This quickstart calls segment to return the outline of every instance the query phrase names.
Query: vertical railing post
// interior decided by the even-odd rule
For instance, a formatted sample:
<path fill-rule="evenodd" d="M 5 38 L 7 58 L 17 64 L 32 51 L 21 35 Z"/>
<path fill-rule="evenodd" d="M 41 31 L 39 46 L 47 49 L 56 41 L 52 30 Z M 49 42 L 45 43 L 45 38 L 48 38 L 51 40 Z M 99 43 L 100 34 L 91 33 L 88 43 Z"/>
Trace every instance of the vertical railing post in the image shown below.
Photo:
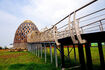
<path fill-rule="evenodd" d="M 100 26 L 99 24 L 100 31 L 103 31 L 104 30 L 103 27 L 101 20 L 100 21 Z"/>
<path fill-rule="evenodd" d="M 85 33 L 84 32 L 82 26 L 81 29 L 81 34 Z"/>
<path fill-rule="evenodd" d="M 100 61 L 102 70 L 105 70 L 104 58 L 103 53 L 102 46 L 101 42 L 98 42 L 98 48 L 100 57 Z"/>

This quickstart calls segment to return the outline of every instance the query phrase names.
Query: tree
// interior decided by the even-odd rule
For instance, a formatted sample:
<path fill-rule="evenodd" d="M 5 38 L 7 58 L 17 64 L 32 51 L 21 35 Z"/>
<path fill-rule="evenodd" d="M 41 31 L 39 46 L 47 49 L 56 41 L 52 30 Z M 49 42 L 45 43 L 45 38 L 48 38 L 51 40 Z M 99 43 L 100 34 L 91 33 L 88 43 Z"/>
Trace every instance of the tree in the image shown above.
<path fill-rule="evenodd" d="M 2 49 L 1 45 L 0 48 L 1 49 Z"/>
<path fill-rule="evenodd" d="M 6 47 L 5 45 L 4 49 L 8 49 L 7 45 Z"/>

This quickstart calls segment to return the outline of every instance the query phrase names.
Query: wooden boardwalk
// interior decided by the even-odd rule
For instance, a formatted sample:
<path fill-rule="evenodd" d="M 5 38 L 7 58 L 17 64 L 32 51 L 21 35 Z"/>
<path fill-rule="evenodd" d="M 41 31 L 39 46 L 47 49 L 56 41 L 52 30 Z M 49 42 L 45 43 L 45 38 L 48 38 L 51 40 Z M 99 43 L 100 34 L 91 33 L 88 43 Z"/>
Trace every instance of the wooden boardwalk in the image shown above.
<path fill-rule="evenodd" d="M 51 46 L 54 46 L 54 50 L 55 62 L 56 67 L 60 66 L 58 65 L 57 50 L 60 51 L 61 57 L 61 64 L 62 70 L 67 67 L 65 63 L 65 60 L 66 56 L 64 54 L 64 46 L 73 45 L 74 52 L 74 56 L 76 59 L 75 45 L 78 45 L 78 49 L 80 65 L 75 67 L 80 67 L 81 69 L 82 70 L 93 70 L 92 58 L 91 57 L 90 44 L 95 42 L 98 43 L 98 50 L 100 58 L 100 69 L 103 70 L 105 69 L 105 64 L 103 52 L 102 45 L 102 44 L 100 43 L 105 42 L 105 19 L 103 14 L 105 13 L 105 8 L 98 10 L 89 14 L 83 15 L 85 16 L 81 16 L 78 18 L 76 18 L 77 13 L 82 9 L 93 3 L 97 1 L 98 0 L 92 0 L 94 1 L 90 2 L 82 7 L 74 11 L 59 21 L 50 28 L 49 29 L 45 28 L 42 32 L 34 32 L 34 31 L 29 34 L 28 34 L 27 38 L 28 36 L 27 42 L 28 40 L 28 51 L 33 52 L 31 53 L 35 52 L 37 57 L 38 55 L 38 58 L 40 54 L 42 59 L 43 49 L 44 51 L 45 64 L 47 61 L 47 53 L 46 47 L 50 47 L 51 64 L 52 62 L 52 50 Z M 84 44 L 85 46 L 86 59 L 87 63 L 85 63 L 83 47 Z M 69 55 L 71 50 L 68 49 L 66 52 L 68 52 L 68 57 Z M 104 12 L 98 15 L 96 14 L 100 12 Z M 72 67 L 70 68 L 76 68 L 74 67 L 76 66 Z M 74 19 L 71 19 L 72 18 Z"/>

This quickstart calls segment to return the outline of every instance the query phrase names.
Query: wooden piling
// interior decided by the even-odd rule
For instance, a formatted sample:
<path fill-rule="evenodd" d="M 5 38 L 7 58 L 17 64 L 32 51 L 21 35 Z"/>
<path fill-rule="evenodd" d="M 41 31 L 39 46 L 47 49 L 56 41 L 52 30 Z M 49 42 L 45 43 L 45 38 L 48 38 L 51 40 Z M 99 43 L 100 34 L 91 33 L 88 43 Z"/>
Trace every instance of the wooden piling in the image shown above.
<path fill-rule="evenodd" d="M 87 66 L 88 70 L 93 70 L 92 59 L 91 54 L 90 47 L 89 43 L 86 43 L 85 46 L 86 54 Z"/>
<path fill-rule="evenodd" d="M 98 42 L 98 48 L 100 57 L 101 69 L 104 70 L 105 70 L 104 58 L 103 54 L 103 50 L 101 42 Z"/>
<path fill-rule="evenodd" d="M 64 45 L 62 43 L 60 47 L 61 47 L 61 59 L 62 67 L 61 65 L 62 69 L 65 68 L 64 57 Z"/>
<path fill-rule="evenodd" d="M 78 49 L 79 55 L 79 59 L 81 66 L 81 70 L 86 70 L 85 61 L 84 56 L 83 45 L 82 44 L 78 44 Z"/>
<path fill-rule="evenodd" d="M 51 64 L 53 62 L 52 55 L 52 45 L 50 43 L 50 52 Z"/>
<path fill-rule="evenodd" d="M 45 64 L 46 62 L 46 45 L 44 43 L 44 47 L 45 57 Z"/>
<path fill-rule="evenodd" d="M 40 47 L 41 47 L 41 59 L 42 57 L 42 43 Z"/>
<path fill-rule="evenodd" d="M 58 63 L 57 56 L 57 52 L 56 48 L 57 46 L 55 44 L 54 46 L 55 58 L 56 67 L 58 67 Z"/>

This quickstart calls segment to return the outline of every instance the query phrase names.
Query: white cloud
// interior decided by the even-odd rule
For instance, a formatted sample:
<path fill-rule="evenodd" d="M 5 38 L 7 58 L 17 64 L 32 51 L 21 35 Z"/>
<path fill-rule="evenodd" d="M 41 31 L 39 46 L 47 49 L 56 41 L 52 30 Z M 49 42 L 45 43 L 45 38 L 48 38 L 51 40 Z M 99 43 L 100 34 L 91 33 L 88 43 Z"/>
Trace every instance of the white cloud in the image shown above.
<path fill-rule="evenodd" d="M 13 39 L 15 31 L 17 27 L 16 23 L 17 23 L 18 20 L 17 17 L 14 16 L 6 12 L 0 10 L 0 45 L 5 46 L 3 45 L 8 45 L 8 44 L 13 42 Z"/>
<path fill-rule="evenodd" d="M 8 44 L 12 42 L 13 42 L 13 40 L 14 34 L 19 25 L 25 20 L 28 19 L 32 20 L 36 25 L 39 29 L 44 28 L 46 26 L 50 26 L 54 24 L 67 15 L 71 12 L 87 3 L 93 0 L 27 0 L 27 2 L 30 2 L 24 4 L 24 2 L 20 3 L 21 1 L 14 0 L 19 3 L 14 3 L 13 1 L 9 1 L 9 3 L 5 0 L 6 1 L 2 0 L 4 1 L 1 6 L 4 6 L 2 7 L 0 9 L 0 45 L 2 44 L 4 45 L 8 43 Z M 98 1 L 99 4 L 97 5 L 101 5 L 101 7 L 104 5 L 104 0 L 102 1 L 100 0 L 100 4 Z M 89 8 L 88 11 L 86 9 L 86 13 L 89 12 L 87 13 L 91 12 Z M 94 5 L 94 9 L 97 9 L 95 4 Z M 6 5 L 8 6 L 5 7 L 5 5 Z M 91 7 L 92 6 L 88 7 L 91 8 Z M 100 6 L 96 6 L 98 7 L 100 7 Z M 83 14 L 82 11 L 81 14 Z M 26 0 L 24 0 L 25 1 L 26 3 Z M 2 11 L 3 10 L 5 11 Z"/>
<path fill-rule="evenodd" d="M 27 5 L 22 7 L 22 11 L 25 16 L 32 19 L 33 17 L 34 19 L 34 20 L 40 29 L 41 28 L 42 28 L 46 26 L 54 24 L 68 14 L 76 9 L 80 7 L 90 1 L 88 0 L 31 0 L 28 2 L 31 2 Z M 42 25 L 44 26 L 39 26 Z"/>
<path fill-rule="evenodd" d="M 4 23 L 7 24 L 10 24 L 17 20 L 18 19 L 14 16 L 6 12 L 0 10 L 0 24 Z M 8 23 L 7 22 L 8 20 Z M 1 22 L 2 22 L 3 23 L 1 23 Z"/>

